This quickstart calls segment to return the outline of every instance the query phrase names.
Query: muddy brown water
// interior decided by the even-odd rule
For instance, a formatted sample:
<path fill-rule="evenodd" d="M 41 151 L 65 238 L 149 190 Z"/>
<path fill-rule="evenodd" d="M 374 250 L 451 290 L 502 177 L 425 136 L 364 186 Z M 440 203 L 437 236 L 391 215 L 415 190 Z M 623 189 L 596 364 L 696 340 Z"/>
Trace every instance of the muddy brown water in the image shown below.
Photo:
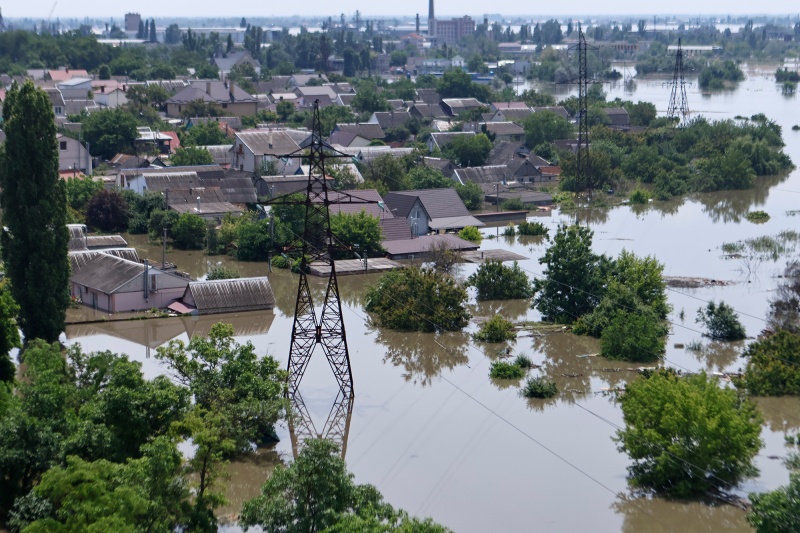
<path fill-rule="evenodd" d="M 627 459 L 611 439 L 623 417 L 608 390 L 621 387 L 637 375 L 628 365 L 587 356 L 599 352 L 597 340 L 564 333 L 519 337 L 512 354 L 526 352 L 542 368 L 531 372 L 554 380 L 562 392 L 552 400 L 527 401 L 518 395 L 518 383 L 494 382 L 487 377 L 490 362 L 504 355 L 499 346 L 471 342 L 475 320 L 464 333 L 426 334 L 398 332 L 372 327 L 361 306 L 364 291 L 376 275 L 341 277 L 340 282 L 356 393 L 347 445 L 347 462 L 358 483 L 374 483 L 390 503 L 417 515 L 429 516 L 457 531 L 642 532 L 751 532 L 743 511 L 735 507 L 637 497 L 629 492 L 626 480 Z M 683 199 L 637 207 L 622 206 L 578 213 L 595 230 L 594 250 L 616 256 L 623 248 L 641 255 L 652 255 L 665 264 L 665 274 L 735 281 L 729 286 L 669 290 L 673 324 L 667 344 L 666 364 L 688 371 L 734 371 L 742 366 L 741 351 L 748 341 L 736 344 L 708 343 L 694 318 L 706 301 L 723 299 L 737 309 L 750 337 L 761 331 L 771 295 L 788 257 L 757 262 L 725 258 L 721 244 L 797 228 L 799 219 L 788 212 L 800 209 L 800 170 L 787 176 L 760 178 L 753 190 L 693 195 Z M 67 343 L 80 342 L 88 350 L 111 349 L 141 361 L 149 378 L 165 371 L 151 355 L 159 344 L 207 330 L 216 318 L 234 324 L 239 342 L 252 342 L 260 354 L 271 354 L 286 364 L 297 278 L 283 270 L 270 274 L 277 301 L 275 312 L 69 326 L 66 331 Z M 747 79 L 736 89 L 702 96 L 695 83 L 687 89 L 691 111 L 717 120 L 762 112 L 782 125 L 789 155 L 800 166 L 800 133 L 790 129 L 800 122 L 797 98 L 786 98 L 769 76 L 776 66 L 746 66 Z M 737 494 L 773 489 L 788 482 L 788 473 L 778 457 L 785 457 L 784 436 L 800 431 L 800 398 L 766 398 L 757 400 L 765 419 L 762 435 L 765 444 L 756 461 L 761 474 L 738 487 Z M 230 502 L 220 514 L 236 515 L 243 501 L 255 495 L 276 461 L 292 459 L 288 427 L 278 427 L 281 442 L 257 457 L 231 465 L 228 494 Z M 301 387 L 307 408 L 319 427 L 324 423 L 335 397 L 336 386 L 321 352 L 315 352 Z M 167 258 L 198 279 L 218 262 L 238 269 L 243 276 L 267 275 L 266 265 L 171 250 Z M 503 248 L 530 258 L 519 263 L 533 277 L 543 271 L 537 260 L 548 246 L 543 238 L 498 238 L 484 241 L 484 248 Z M 670 89 L 660 80 L 638 80 L 635 92 L 624 92 L 621 85 L 605 86 L 610 96 L 654 102 L 660 114 L 665 113 Z M 514 320 L 536 320 L 540 316 L 524 302 L 473 302 L 472 313 L 478 318 L 500 313 Z M 133 235 L 129 242 L 151 259 L 161 260 L 161 248 Z M 553 232 L 559 223 L 575 220 L 576 213 L 554 213 L 541 219 Z M 744 214 L 757 208 L 769 212 L 771 220 L 757 225 L 744 220 Z M 675 347 L 695 341 L 703 343 L 701 352 Z M 464 264 L 457 274 L 463 279 L 478 267 Z M 315 298 L 322 298 L 322 281 L 312 280 Z M 497 235 L 502 229 L 486 228 L 483 235 Z"/>

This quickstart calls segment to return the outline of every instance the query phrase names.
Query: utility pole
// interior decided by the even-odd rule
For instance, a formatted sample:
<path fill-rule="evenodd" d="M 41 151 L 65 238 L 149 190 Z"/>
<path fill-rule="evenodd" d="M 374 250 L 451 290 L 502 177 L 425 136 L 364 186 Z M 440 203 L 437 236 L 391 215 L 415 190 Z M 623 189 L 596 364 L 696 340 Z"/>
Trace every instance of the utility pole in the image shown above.
<path fill-rule="evenodd" d="M 578 26 L 579 34 L 578 50 L 579 54 L 579 131 L 577 155 L 577 168 L 578 176 L 589 195 L 589 199 L 591 202 L 592 186 L 589 146 L 588 107 L 588 79 L 587 56 L 588 48 L 580 22 Z"/>
<path fill-rule="evenodd" d="M 499 212 L 500 208 L 499 195 L 499 183 L 496 183 L 496 212 Z"/>
<path fill-rule="evenodd" d="M 163 229 L 162 256 L 162 270 L 166 270 L 166 249 L 167 233 L 167 229 L 165 226 Z"/>
<path fill-rule="evenodd" d="M 667 116 L 674 118 L 679 118 L 680 125 L 685 125 L 688 121 L 690 112 L 689 111 L 687 95 L 686 94 L 681 39 L 679 38 L 673 77 L 671 88 L 671 94 L 668 107 Z"/>

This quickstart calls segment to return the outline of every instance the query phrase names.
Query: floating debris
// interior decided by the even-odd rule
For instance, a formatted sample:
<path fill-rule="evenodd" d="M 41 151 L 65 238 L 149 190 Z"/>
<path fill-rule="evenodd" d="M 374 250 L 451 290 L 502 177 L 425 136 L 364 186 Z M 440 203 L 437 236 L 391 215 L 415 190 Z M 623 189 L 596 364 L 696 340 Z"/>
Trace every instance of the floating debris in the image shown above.
<path fill-rule="evenodd" d="M 709 279 L 709 278 L 692 277 L 670 276 L 663 276 L 662 278 L 668 286 L 679 288 L 698 288 L 710 286 L 726 286 L 736 284 L 732 281 Z"/>

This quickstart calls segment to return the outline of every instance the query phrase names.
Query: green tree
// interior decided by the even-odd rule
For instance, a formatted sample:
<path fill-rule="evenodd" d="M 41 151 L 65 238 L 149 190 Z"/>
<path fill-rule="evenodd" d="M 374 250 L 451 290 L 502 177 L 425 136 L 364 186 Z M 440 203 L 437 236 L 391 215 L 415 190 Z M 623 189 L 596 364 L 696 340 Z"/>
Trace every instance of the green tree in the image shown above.
<path fill-rule="evenodd" d="M 529 298 L 533 296 L 533 288 L 525 272 L 521 269 L 516 261 L 510 266 L 503 265 L 502 261 L 490 259 L 481 265 L 467 280 L 467 285 L 477 288 L 477 300 L 497 300 Z"/>
<path fill-rule="evenodd" d="M 747 517 L 748 522 L 755 528 L 756 533 L 792 533 L 797 530 L 798 518 L 800 514 L 800 473 L 795 471 L 790 474 L 789 485 L 764 493 L 750 493 L 749 498 L 752 503 L 751 510 Z"/>
<path fill-rule="evenodd" d="M 206 233 L 206 223 L 204 219 L 197 215 L 192 213 L 183 213 L 177 219 L 172 227 L 172 237 L 176 247 L 183 249 L 199 249 L 203 247 L 204 238 Z"/>
<path fill-rule="evenodd" d="M 611 316 L 607 324 L 602 330 L 600 337 L 601 356 L 611 359 L 618 359 L 633 362 L 651 362 L 656 361 L 664 354 L 666 337 L 668 333 L 668 328 L 650 309 L 638 310 L 617 309 Z"/>
<path fill-rule="evenodd" d="M 179 215 L 176 211 L 169 209 L 162 209 L 158 208 L 152 210 L 149 217 L 147 227 L 150 239 L 160 241 L 163 237 L 165 228 L 169 232 L 178 220 Z"/>
<path fill-rule="evenodd" d="M 492 148 L 492 144 L 488 137 L 483 132 L 475 135 L 458 135 L 449 143 L 444 148 L 443 152 L 447 157 L 463 167 L 475 167 L 482 166 L 487 160 Z"/>
<path fill-rule="evenodd" d="M 268 226 L 268 221 L 256 221 L 248 220 L 243 221 L 236 225 L 237 259 L 245 261 L 260 261 L 267 260 L 270 243 L 270 232 Z M 276 218 L 275 225 L 276 244 L 281 243 L 288 244 L 293 240 L 294 236 L 287 235 L 288 232 L 283 229 L 289 227 L 287 222 L 280 218 Z"/>
<path fill-rule="evenodd" d="M 209 165 L 214 163 L 214 160 L 211 154 L 207 149 L 189 146 L 184 147 L 180 147 L 170 156 L 170 160 L 173 165 L 178 166 Z"/>
<path fill-rule="evenodd" d="M 469 182 L 463 185 L 456 183 L 454 187 L 459 196 L 469 210 L 474 211 L 482 209 L 483 207 L 485 197 L 483 191 L 477 183 Z"/>
<path fill-rule="evenodd" d="M 671 370 L 658 370 L 647 377 L 629 383 L 620 399 L 626 429 L 619 430 L 615 439 L 621 451 L 625 451 L 634 462 L 629 468 L 630 479 L 635 486 L 654 490 L 678 497 L 693 497 L 732 485 L 756 472 L 752 460 L 762 445 L 760 438 L 761 420 L 755 405 L 732 389 L 719 387 L 717 380 L 703 374 L 681 377 Z"/>
<path fill-rule="evenodd" d="M 466 309 L 467 292 L 450 277 L 434 270 L 409 267 L 402 270 L 393 271 L 383 275 L 376 285 L 369 287 L 365 296 L 365 310 L 372 314 L 378 325 L 394 329 L 412 331 L 459 331 L 468 324 L 469 314 Z"/>
<path fill-rule="evenodd" d="M 425 189 L 448 188 L 454 187 L 456 182 L 445 176 L 438 169 L 424 165 L 419 165 L 413 167 L 408 174 L 408 178 L 412 189 Z"/>
<path fill-rule="evenodd" d="M 384 252 L 381 243 L 383 238 L 379 219 L 363 210 L 357 214 L 341 212 L 330 217 L 331 229 L 337 240 L 344 245 L 352 247 L 352 251 L 357 253 L 362 257 L 369 257 L 382 256 Z"/>
<path fill-rule="evenodd" d="M 773 334 L 766 335 L 748 346 L 743 355 L 747 361 L 741 383 L 750 393 L 757 396 L 788 395 L 800 395 L 800 335 L 786 330 L 779 330 Z"/>
<path fill-rule="evenodd" d="M 367 80 L 359 82 L 356 95 L 351 103 L 351 107 L 358 112 L 367 113 L 371 113 L 390 110 L 390 106 L 383 95 L 379 93 L 374 82 Z"/>
<path fill-rule="evenodd" d="M 542 315 L 545 320 L 562 323 L 571 323 L 593 310 L 602 298 L 607 262 L 605 257 L 594 254 L 591 250 L 593 233 L 588 227 L 560 225 L 551 245 L 539 260 L 540 264 L 547 265 L 543 273 L 544 277 L 534 281 L 535 296 L 533 305 Z"/>
<path fill-rule="evenodd" d="M 99 192 L 104 188 L 103 182 L 95 179 L 90 176 L 85 176 L 81 177 L 72 177 L 65 179 L 66 192 L 68 205 L 73 209 L 79 211 L 83 210 L 90 198 Z"/>
<path fill-rule="evenodd" d="M 710 301 L 706 307 L 698 310 L 696 322 L 701 323 L 706 327 L 708 336 L 713 339 L 718 340 L 738 340 L 746 338 L 745 330 L 738 318 L 734 309 L 730 306 L 721 301 L 717 306 L 714 301 Z"/>
<path fill-rule="evenodd" d="M 219 123 L 213 120 L 207 122 L 193 125 L 181 136 L 181 142 L 184 147 L 218 145 L 225 144 L 229 142 L 225 134 L 220 127 Z"/>
<path fill-rule="evenodd" d="M 15 378 L 16 368 L 9 355 L 12 348 L 21 347 L 21 341 L 17 324 L 17 317 L 19 313 L 19 307 L 14 300 L 9 288 L 8 282 L 4 280 L 0 282 L 0 389 L 2 389 L 4 383 L 9 383 L 13 382 Z M 0 397 L 0 418 L 3 414 L 3 398 Z M 6 391 L 0 390 L 0 396 Z"/>
<path fill-rule="evenodd" d="M 393 157 L 391 154 L 383 154 L 369 162 L 364 168 L 362 172 L 365 182 L 376 189 L 380 193 L 384 194 L 389 191 L 407 190 L 410 188 L 407 173 L 402 161 L 398 158 Z"/>
<path fill-rule="evenodd" d="M 635 104 L 629 103 L 623 106 L 628 113 L 631 125 L 634 126 L 641 126 L 646 127 L 650 125 L 657 115 L 655 105 L 649 102 L 643 102 L 641 101 Z"/>
<path fill-rule="evenodd" d="M 111 191 L 102 189 L 89 199 L 86 205 L 86 220 L 88 225 L 104 232 L 123 231 L 128 227 L 128 205 L 124 198 L 116 191 Z"/>
<path fill-rule="evenodd" d="M 206 280 L 210 281 L 214 280 L 233 279 L 239 278 L 240 276 L 239 272 L 235 269 L 226 267 L 221 265 L 221 266 L 212 267 L 209 271 L 207 275 Z"/>
<path fill-rule="evenodd" d="M 5 271 L 11 281 L 11 291 L 14 299 L 20 307 L 19 321 L 26 343 L 35 338 L 56 341 L 64 328 L 65 314 L 69 301 L 68 283 L 70 268 L 67 256 L 69 237 L 67 229 L 67 204 L 65 187 L 58 175 L 58 149 L 54 116 L 51 103 L 46 93 L 29 81 L 21 86 L 13 86 L 6 96 L 3 107 L 3 129 L 7 136 L 0 155 L 0 187 L 3 193 L 0 199 L 3 215 L 2 250 Z"/>
<path fill-rule="evenodd" d="M 549 111 L 542 111 L 530 114 L 524 121 L 523 124 L 526 136 L 526 145 L 532 149 L 544 143 L 550 143 L 556 140 L 572 138 L 574 130 L 573 126 L 568 120 L 561 116 Z"/>
<path fill-rule="evenodd" d="M 466 72 L 459 68 L 454 68 L 444 72 L 438 83 L 437 89 L 442 98 L 467 98 L 473 96 L 472 79 Z"/>
<path fill-rule="evenodd" d="M 276 105 L 276 112 L 281 122 L 286 122 L 289 118 L 295 111 L 295 105 L 290 101 L 284 100 L 280 100 Z"/>
<path fill-rule="evenodd" d="M 479 341 L 491 343 L 495 343 L 516 340 L 516 332 L 514 329 L 514 324 L 500 315 L 494 315 L 487 321 L 482 324 L 478 332 L 473 334 L 473 338 Z"/>
<path fill-rule="evenodd" d="M 89 143 L 93 154 L 109 160 L 119 153 L 132 153 L 134 140 L 138 137 L 136 119 L 124 109 L 117 108 L 109 110 L 101 110 L 90 114 L 83 120 L 82 133 L 85 141 Z"/>
<path fill-rule="evenodd" d="M 261 495 L 244 503 L 240 522 L 246 527 L 259 526 L 266 531 L 295 531 L 299 532 L 328 531 L 332 533 L 345 533 L 355 531 L 437 533 L 446 533 L 447 529 L 434 523 L 430 519 L 420 520 L 409 517 L 403 510 L 396 510 L 386 502 L 376 488 L 370 485 L 358 485 L 353 482 L 353 475 L 349 473 L 336 445 L 324 439 L 308 440 L 295 461 L 288 467 L 278 466 L 262 488 Z"/>
<path fill-rule="evenodd" d="M 327 137 L 338 123 L 352 123 L 357 121 L 357 117 L 353 114 L 348 106 L 330 105 L 324 107 L 319 111 L 322 134 Z"/>
<path fill-rule="evenodd" d="M 463 239 L 474 243 L 479 244 L 482 240 L 482 235 L 476 227 L 472 226 L 467 226 L 458 232 L 458 236 Z"/>

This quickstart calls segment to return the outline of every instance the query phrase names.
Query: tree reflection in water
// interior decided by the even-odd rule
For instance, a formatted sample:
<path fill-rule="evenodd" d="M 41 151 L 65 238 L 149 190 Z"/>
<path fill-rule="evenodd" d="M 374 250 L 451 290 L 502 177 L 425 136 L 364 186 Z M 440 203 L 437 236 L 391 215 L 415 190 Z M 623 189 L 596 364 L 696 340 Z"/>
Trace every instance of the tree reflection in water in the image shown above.
<path fill-rule="evenodd" d="M 715 341 L 703 345 L 701 350 L 688 350 L 693 357 L 705 365 L 706 370 L 712 372 L 735 371 L 734 365 L 744 349 L 745 345 L 745 341 L 726 342 L 720 341 Z"/>
<path fill-rule="evenodd" d="M 768 197 L 770 188 L 781 183 L 787 179 L 790 173 L 778 175 L 758 177 L 755 181 L 754 187 L 748 190 L 728 191 L 721 191 L 709 193 L 698 193 L 693 196 L 703 207 L 703 212 L 707 214 L 713 222 L 738 223 L 755 206 L 764 205 Z"/>
<path fill-rule="evenodd" d="M 714 500 L 706 502 L 672 500 L 655 497 L 622 495 L 611 507 L 616 513 L 623 515 L 622 533 L 630 533 L 721 532 L 752 533 L 752 529 L 747 526 L 744 517 L 747 512 L 737 507 Z"/>
<path fill-rule="evenodd" d="M 796 436 L 800 427 L 800 397 L 794 397 L 785 396 L 781 397 L 760 397 L 754 398 L 763 417 L 766 425 L 770 430 L 776 432 L 791 436 Z"/>
<path fill-rule="evenodd" d="M 427 333 L 394 331 L 383 328 L 375 328 L 376 341 L 386 347 L 386 354 L 383 361 L 405 369 L 403 376 L 405 380 L 424 386 L 430 385 L 432 379 L 444 370 L 467 364 L 469 360 L 467 349 L 470 339 L 468 334 L 463 332 Z"/>

